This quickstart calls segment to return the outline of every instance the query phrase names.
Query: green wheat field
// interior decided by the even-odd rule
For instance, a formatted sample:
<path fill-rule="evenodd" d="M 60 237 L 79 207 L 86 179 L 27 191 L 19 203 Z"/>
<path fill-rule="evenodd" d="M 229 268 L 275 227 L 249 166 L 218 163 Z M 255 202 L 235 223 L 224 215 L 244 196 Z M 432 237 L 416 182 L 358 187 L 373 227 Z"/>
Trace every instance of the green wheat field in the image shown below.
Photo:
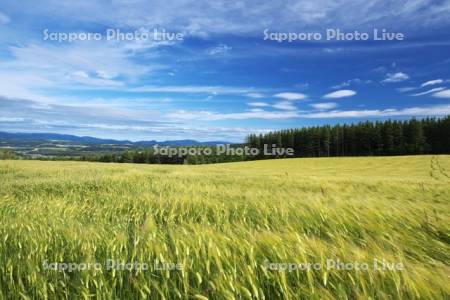
<path fill-rule="evenodd" d="M 286 159 L 209 165 L 188 166 L 86 163 L 79 162 L 0 161 L 0 299 L 449 299 L 450 289 L 450 156 L 407 156 L 398 157 Z"/>

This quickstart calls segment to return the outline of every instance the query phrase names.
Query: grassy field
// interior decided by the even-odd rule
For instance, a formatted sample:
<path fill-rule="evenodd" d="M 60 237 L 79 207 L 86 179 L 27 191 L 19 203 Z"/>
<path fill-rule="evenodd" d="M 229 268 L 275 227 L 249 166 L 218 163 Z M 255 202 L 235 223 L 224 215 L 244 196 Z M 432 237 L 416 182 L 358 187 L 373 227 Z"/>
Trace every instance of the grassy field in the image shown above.
<path fill-rule="evenodd" d="M 24 161 L 0 161 L 0 299 L 139 299 L 337 299 L 448 299 L 450 294 L 450 156 L 412 156 L 402 157 L 292 159 L 195 166 L 176 166 Z M 136 264 L 112 266 L 111 262 Z"/>

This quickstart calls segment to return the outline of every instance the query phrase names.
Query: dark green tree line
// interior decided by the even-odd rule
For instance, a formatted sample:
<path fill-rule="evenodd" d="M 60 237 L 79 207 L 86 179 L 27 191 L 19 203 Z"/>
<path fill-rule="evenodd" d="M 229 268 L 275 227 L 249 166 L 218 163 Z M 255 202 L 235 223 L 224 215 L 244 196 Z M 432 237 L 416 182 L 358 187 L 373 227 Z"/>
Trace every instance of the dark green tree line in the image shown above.
<path fill-rule="evenodd" d="M 427 154 L 439 154 L 450 153 L 450 116 L 443 118 L 428 118 L 420 120 L 414 119 L 403 121 L 395 121 L 389 120 L 372 122 L 368 121 L 355 124 L 336 125 L 332 126 L 328 125 L 276 131 L 258 135 L 252 134 L 247 137 L 246 143 L 251 147 L 262 149 L 264 144 L 269 145 L 276 144 L 277 147 L 290 148 L 294 149 L 296 157 L 346 156 L 398 155 Z"/>

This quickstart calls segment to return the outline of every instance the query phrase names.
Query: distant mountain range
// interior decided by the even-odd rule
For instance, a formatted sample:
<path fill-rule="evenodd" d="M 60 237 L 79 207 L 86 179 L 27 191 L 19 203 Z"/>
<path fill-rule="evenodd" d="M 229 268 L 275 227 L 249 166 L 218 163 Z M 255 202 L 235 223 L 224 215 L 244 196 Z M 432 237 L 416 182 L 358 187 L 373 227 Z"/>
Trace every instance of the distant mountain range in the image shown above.
<path fill-rule="evenodd" d="M 63 134 L 47 133 L 18 133 L 0 132 L 0 140 L 7 141 L 27 140 L 32 141 L 57 141 L 74 142 L 86 144 L 95 144 L 126 145 L 139 147 L 140 146 L 145 147 L 157 145 L 164 146 L 212 146 L 222 144 L 230 144 L 229 142 L 221 141 L 211 141 L 201 142 L 194 140 L 187 139 L 183 140 L 171 140 L 158 142 L 154 140 L 133 142 L 128 140 L 124 140 L 104 139 L 87 136 L 79 136 Z"/>

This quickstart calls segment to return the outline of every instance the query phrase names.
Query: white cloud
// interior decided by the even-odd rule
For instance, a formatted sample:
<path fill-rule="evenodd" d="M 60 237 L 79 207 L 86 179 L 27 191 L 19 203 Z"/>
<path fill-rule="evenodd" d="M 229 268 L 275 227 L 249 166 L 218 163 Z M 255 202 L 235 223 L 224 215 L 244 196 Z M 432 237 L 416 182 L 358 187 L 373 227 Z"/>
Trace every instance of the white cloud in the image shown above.
<path fill-rule="evenodd" d="M 269 106 L 269 104 L 265 102 L 250 102 L 246 104 L 253 107 L 265 107 Z"/>
<path fill-rule="evenodd" d="M 311 104 L 309 105 L 315 109 L 320 110 L 327 110 L 336 108 L 339 105 L 336 103 L 332 102 L 329 102 L 325 103 L 319 103 Z"/>
<path fill-rule="evenodd" d="M 83 71 L 79 70 L 81 71 L 76 71 L 70 74 L 68 74 L 64 77 L 71 83 L 76 84 L 74 85 L 79 84 L 87 86 L 104 87 L 120 87 L 124 86 L 124 82 L 108 79 L 106 79 L 102 77 L 96 77 L 90 76 L 87 72 Z"/>
<path fill-rule="evenodd" d="M 310 87 L 310 84 L 306 82 L 307 83 L 299 83 L 294 85 L 295 88 L 300 89 L 306 89 Z"/>
<path fill-rule="evenodd" d="M 127 51 L 124 47 L 113 43 L 97 42 L 92 41 L 88 43 L 79 42 L 63 46 L 45 45 L 31 45 L 24 47 L 10 47 L 11 53 L 15 59 L 9 64 L 14 67 L 22 67 L 25 69 L 37 70 L 42 72 L 63 73 L 73 73 L 81 70 L 86 73 L 97 74 L 109 74 L 110 77 L 116 77 L 120 75 L 135 78 L 146 74 L 152 70 L 152 67 L 137 64 L 131 60 L 132 54 Z"/>
<path fill-rule="evenodd" d="M 210 48 L 206 50 L 207 54 L 213 56 L 219 56 L 227 54 L 227 53 L 233 48 L 225 44 L 220 44 L 220 45 Z"/>
<path fill-rule="evenodd" d="M 56 104 L 42 105 L 42 103 L 24 99 L 11 99 L 0 96 L 0 110 L 2 114 L 0 118 L 0 128 L 6 128 L 10 131 L 25 132 L 50 132 L 97 136 L 105 138 L 129 139 L 133 140 L 152 139 L 183 139 L 187 138 L 206 141 L 218 139 L 241 142 L 249 132 L 266 132 L 270 129 L 263 129 L 236 127 L 221 127 L 213 126 L 203 123 L 195 123 L 196 119 L 181 118 L 172 120 L 164 118 L 165 113 L 159 109 L 151 110 L 134 107 L 128 108 L 119 108 L 106 100 L 102 104 L 82 103 L 75 105 L 66 105 Z M 250 117 L 258 117 L 260 113 L 263 118 L 275 117 L 282 118 L 281 114 L 272 116 L 263 111 L 248 112 Z M 240 116 L 238 114 L 230 117 L 236 119 L 245 119 L 246 115 Z M 203 117 L 209 115 L 200 113 Z M 216 118 L 221 118 L 219 114 Z"/>
<path fill-rule="evenodd" d="M 331 87 L 333 89 L 339 89 L 350 86 L 350 85 L 357 84 L 369 84 L 373 82 L 370 80 L 363 80 L 359 78 L 354 78 L 341 83 L 341 84 L 336 85 Z"/>
<path fill-rule="evenodd" d="M 270 104 L 266 102 L 251 102 L 247 103 L 248 106 L 257 107 L 272 107 L 281 110 L 288 110 L 292 111 L 297 110 L 297 108 L 293 103 L 292 101 L 281 101 L 274 104 Z"/>
<path fill-rule="evenodd" d="M 89 78 L 89 74 L 88 74 L 84 71 L 83 71 L 79 70 L 81 71 L 76 71 L 71 74 L 72 76 L 76 77 Z"/>
<path fill-rule="evenodd" d="M 22 72 L 18 70 L 0 69 L 0 96 L 5 96 L 17 98 L 32 98 L 36 100 L 44 100 L 48 98 L 44 96 L 37 96 L 33 89 L 38 88 L 47 88 L 52 87 L 53 83 L 50 79 L 44 77 L 34 73 Z"/>
<path fill-rule="evenodd" d="M 294 111 L 273 112 L 261 110 L 255 111 L 242 112 L 232 113 L 221 113 L 206 111 L 193 111 L 179 110 L 167 114 L 165 117 L 171 120 L 196 120 L 209 121 L 232 120 L 262 119 L 267 120 L 278 120 L 294 118 L 299 116 L 298 112 Z"/>
<path fill-rule="evenodd" d="M 444 82 L 444 80 L 440 79 L 434 79 L 436 80 L 431 80 L 423 83 L 422 85 L 421 83 L 421 87 L 423 87 L 433 85 L 440 84 Z"/>
<path fill-rule="evenodd" d="M 277 109 L 284 110 L 296 110 L 297 108 L 293 105 L 292 101 L 283 101 L 276 103 L 271 106 Z"/>
<path fill-rule="evenodd" d="M 430 90 L 414 94 L 411 95 L 414 96 L 420 96 L 429 94 L 438 92 L 446 89 L 442 87 L 438 87 L 440 88 L 434 88 Z"/>
<path fill-rule="evenodd" d="M 88 43 L 75 43 L 60 45 L 49 44 L 41 45 L 33 44 L 25 46 L 14 46 L 9 48 L 11 59 L 0 61 L 0 91 L 6 96 L 32 99 L 36 100 L 46 98 L 38 91 L 47 91 L 51 89 L 109 88 L 122 88 L 126 82 L 133 82 L 152 71 L 162 67 L 157 65 L 151 66 L 140 64 L 133 60 L 129 51 L 120 46 L 112 43 L 96 42 L 92 41 Z M 119 76 L 120 79 L 111 79 Z"/>
<path fill-rule="evenodd" d="M 307 98 L 307 96 L 306 95 L 302 93 L 288 92 L 283 92 L 281 93 L 275 94 L 274 97 L 275 97 L 287 100 L 302 100 Z"/>
<path fill-rule="evenodd" d="M 159 109 L 143 109 L 139 107 L 121 108 L 107 102 L 97 105 L 90 103 L 82 103 L 75 105 L 69 105 L 53 104 L 43 105 L 39 102 L 17 99 L 9 99 L 0 97 L 0 110 L 3 114 L 0 118 L 0 127 L 4 123 L 8 130 L 45 132 L 43 131 L 62 132 L 81 135 L 95 135 L 105 137 L 115 135 L 120 138 L 125 134 L 129 137 L 148 137 L 150 133 L 152 138 L 164 136 L 173 139 L 181 137 L 208 139 L 226 136 L 235 140 L 242 135 L 232 128 L 214 131 L 210 125 L 201 121 L 244 120 L 256 119 L 265 120 L 281 120 L 307 118 L 357 118 L 403 116 L 440 116 L 450 114 L 450 105 L 441 105 L 396 109 L 392 108 L 386 109 L 359 110 L 308 111 L 291 110 L 281 111 L 266 111 L 260 108 L 254 108 L 249 111 L 229 113 L 224 113 L 208 111 L 189 111 L 185 110 L 171 111 L 163 111 Z M 248 132 L 243 129 L 242 137 Z M 208 129 L 213 131 L 208 133 Z"/>
<path fill-rule="evenodd" d="M 438 98 L 450 98 L 450 90 L 448 89 L 444 89 L 446 90 L 443 90 L 433 94 L 432 96 Z"/>
<path fill-rule="evenodd" d="M 117 74 L 111 74 L 103 70 L 98 70 L 97 72 L 97 76 L 104 79 L 112 79 L 117 76 L 115 75 Z"/>
<path fill-rule="evenodd" d="M 212 33 L 220 34 L 229 33 L 237 35 L 252 33 L 261 33 L 261 28 L 272 28 L 281 32 L 297 32 L 308 27 L 313 31 L 322 28 L 355 28 L 368 29 L 375 24 L 380 28 L 421 28 L 425 25 L 430 28 L 435 25 L 445 26 L 449 24 L 448 15 L 449 9 L 447 1 L 416 0 L 408 3 L 398 0 L 389 1 L 389 13 L 384 12 L 385 1 L 381 0 L 359 1 L 355 4 L 355 0 L 324 1 L 289 0 L 285 2 L 273 1 L 259 1 L 253 0 L 232 2 L 199 0 L 194 2 L 185 0 L 174 1 L 158 0 L 151 1 L 151 6 L 147 0 L 127 0 L 103 1 L 81 0 L 71 2 L 44 0 L 32 7 L 33 11 L 29 12 L 30 18 L 44 18 L 51 15 L 58 20 L 69 20 L 73 24 L 77 22 L 84 24 L 101 24 L 111 27 L 137 28 L 142 26 L 148 28 L 153 28 L 159 26 L 200 36 L 207 36 Z M 99 11 L 103 12 L 100 16 Z"/>
<path fill-rule="evenodd" d="M 264 98 L 265 96 L 264 94 L 255 92 L 251 92 L 253 93 L 248 93 L 244 95 L 251 98 L 256 98 L 256 99 L 260 98 Z"/>
<path fill-rule="evenodd" d="M 207 111 L 189 111 L 181 110 L 170 113 L 166 117 L 173 120 L 204 120 L 208 121 L 229 120 L 259 119 L 270 120 L 278 120 L 296 118 L 309 118 L 313 119 L 324 118 L 358 118 L 381 117 L 408 116 L 442 116 L 450 114 L 450 105 L 434 105 L 436 106 L 414 107 L 399 109 L 391 108 L 385 109 L 363 110 L 350 110 L 344 111 L 338 110 L 318 112 L 303 112 L 295 111 L 273 112 L 260 110 L 256 111 L 232 113 L 225 113 L 225 114 Z"/>
<path fill-rule="evenodd" d="M 368 110 L 359 110 L 339 111 L 339 110 L 323 112 L 302 114 L 301 117 L 308 118 L 356 118 L 379 117 L 406 116 L 441 116 L 450 114 L 450 105 L 439 105 L 435 106 L 421 107 L 416 107 L 400 109 Z"/>
<path fill-rule="evenodd" d="M 333 47 L 335 48 L 326 47 L 328 48 L 323 48 L 322 50 L 324 53 L 333 54 L 341 52 L 344 49 L 339 47 Z"/>
<path fill-rule="evenodd" d="M 387 74 L 385 79 L 381 82 L 390 83 L 392 83 L 404 81 L 409 79 L 410 78 L 409 75 L 406 74 L 402 72 L 398 72 L 396 73 L 389 73 Z"/>
<path fill-rule="evenodd" d="M 9 117 L 0 117 L 0 122 L 5 123 L 10 123 L 21 122 L 25 121 L 25 118 Z"/>
<path fill-rule="evenodd" d="M 350 86 L 350 84 L 347 80 L 346 82 L 342 82 L 342 83 L 331 87 L 331 89 L 339 89 Z"/>
<path fill-rule="evenodd" d="M 400 87 L 402 88 L 397 88 L 397 92 L 398 91 L 402 93 L 412 91 L 418 89 L 415 87 Z"/>
<path fill-rule="evenodd" d="M 6 24 L 10 22 L 10 18 L 5 14 L 1 12 L 0 13 L 0 24 Z"/>
<path fill-rule="evenodd" d="M 134 88 L 129 88 L 125 91 L 132 92 L 138 92 L 161 93 L 194 93 L 221 94 L 245 94 L 250 92 L 253 89 L 249 87 L 229 86 L 200 86 L 202 85 L 194 86 L 187 85 L 181 86 L 168 85 L 160 86 L 152 85 L 143 86 Z"/>
<path fill-rule="evenodd" d="M 323 96 L 323 98 L 330 99 L 334 99 L 338 98 L 349 97 L 353 96 L 357 94 L 356 91 L 352 90 L 337 90 L 339 91 L 332 92 Z"/>

